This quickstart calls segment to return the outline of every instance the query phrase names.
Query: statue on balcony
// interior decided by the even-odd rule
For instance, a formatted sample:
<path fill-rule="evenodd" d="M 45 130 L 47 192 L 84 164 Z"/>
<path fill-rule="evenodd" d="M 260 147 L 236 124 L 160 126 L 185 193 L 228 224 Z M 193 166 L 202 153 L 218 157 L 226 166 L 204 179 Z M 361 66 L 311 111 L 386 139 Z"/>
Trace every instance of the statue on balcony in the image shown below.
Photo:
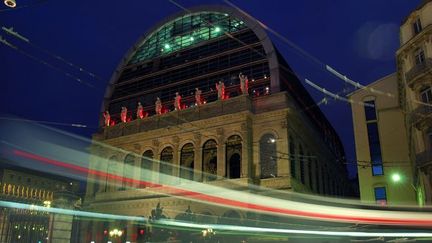
<path fill-rule="evenodd" d="M 225 87 L 223 82 L 221 81 L 218 82 L 220 83 L 216 83 L 216 88 L 218 95 L 218 100 L 223 100 L 225 97 Z"/>
<path fill-rule="evenodd" d="M 121 121 L 124 123 L 128 122 L 127 121 L 127 108 L 123 106 L 121 109 Z"/>
<path fill-rule="evenodd" d="M 195 90 L 195 97 L 196 105 L 198 106 L 202 105 L 202 98 L 201 96 L 202 92 L 199 88 L 195 88 L 196 92 Z"/>
<path fill-rule="evenodd" d="M 144 109 L 141 103 L 142 102 L 138 102 L 137 111 L 137 119 L 144 119 L 142 118 L 147 117 L 148 114 L 145 111 L 144 113 Z"/>
<path fill-rule="evenodd" d="M 181 95 L 180 97 L 179 92 L 176 92 L 176 95 L 174 99 L 174 109 L 177 110 L 181 110 Z"/>
<path fill-rule="evenodd" d="M 241 72 L 239 75 L 240 83 L 240 87 L 242 94 L 248 94 L 248 80 L 247 76 L 242 74 Z"/>
<path fill-rule="evenodd" d="M 155 111 L 157 115 L 161 115 L 162 113 L 162 103 L 159 97 L 157 97 L 157 99 L 155 103 Z"/>
<path fill-rule="evenodd" d="M 110 115 L 108 110 L 103 113 L 104 119 L 104 123 L 106 127 L 109 127 L 110 125 Z"/>

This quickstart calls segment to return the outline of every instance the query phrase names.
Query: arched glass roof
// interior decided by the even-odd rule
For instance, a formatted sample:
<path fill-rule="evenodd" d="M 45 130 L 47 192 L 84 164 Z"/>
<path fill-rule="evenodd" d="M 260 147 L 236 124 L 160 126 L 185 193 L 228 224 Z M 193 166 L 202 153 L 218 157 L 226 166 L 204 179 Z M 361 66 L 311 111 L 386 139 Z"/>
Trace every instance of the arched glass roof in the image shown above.
<path fill-rule="evenodd" d="M 232 33 L 240 30 L 246 28 L 245 22 L 234 18 L 225 13 L 211 12 L 198 12 L 180 17 L 164 25 L 147 37 L 134 54 L 128 64 L 132 64 L 168 54 L 200 43 L 217 37 L 223 35 L 225 31 Z"/>

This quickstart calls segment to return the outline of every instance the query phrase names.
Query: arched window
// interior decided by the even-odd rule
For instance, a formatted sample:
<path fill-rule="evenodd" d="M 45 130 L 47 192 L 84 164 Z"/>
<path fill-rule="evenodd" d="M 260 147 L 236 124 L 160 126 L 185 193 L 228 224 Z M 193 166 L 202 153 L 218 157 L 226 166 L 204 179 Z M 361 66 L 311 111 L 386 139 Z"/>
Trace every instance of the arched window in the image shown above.
<path fill-rule="evenodd" d="M 261 137 L 260 142 L 260 160 L 261 174 L 261 178 L 269 178 L 276 177 L 277 175 L 277 169 L 276 138 L 271 134 L 266 134 Z"/>
<path fill-rule="evenodd" d="M 180 177 L 184 179 L 193 180 L 194 172 L 194 147 L 192 143 L 188 143 L 183 146 L 181 150 L 180 161 Z"/>
<path fill-rule="evenodd" d="M 241 174 L 241 163 L 242 145 L 242 141 L 241 137 L 237 135 L 233 135 L 228 138 L 226 144 L 226 176 L 231 179 L 236 178 L 240 178 Z"/>
<path fill-rule="evenodd" d="M 204 143 L 203 148 L 203 158 L 202 156 L 203 167 L 202 167 L 204 174 L 204 180 L 207 181 L 215 180 L 216 179 L 217 171 L 217 145 L 215 140 L 208 140 L 208 141 Z"/>
<path fill-rule="evenodd" d="M 139 186 L 140 188 L 144 188 L 146 183 L 151 182 L 152 178 L 153 170 L 153 159 L 154 155 L 152 150 L 148 150 L 143 153 L 143 155 L 141 161 L 140 180 L 140 184 Z"/>
<path fill-rule="evenodd" d="M 165 176 L 171 176 L 172 174 L 173 151 L 173 148 L 171 147 L 167 147 L 163 149 L 160 155 L 160 164 L 159 173 L 160 171 L 159 178 L 159 182 L 162 183 L 166 184 L 167 180 L 163 181 L 168 177 Z"/>
<path fill-rule="evenodd" d="M 130 154 L 125 157 L 123 169 L 122 186 L 120 189 L 120 190 L 124 190 L 129 187 L 132 187 L 133 183 L 132 182 L 134 178 L 134 169 L 135 157 L 132 155 Z"/>
<path fill-rule="evenodd" d="M 117 181 L 113 178 L 115 177 L 115 173 L 117 173 L 117 158 L 116 156 L 112 156 L 109 160 L 108 162 L 107 171 L 107 175 L 105 181 L 104 191 L 106 192 L 115 191 L 116 189 Z"/>

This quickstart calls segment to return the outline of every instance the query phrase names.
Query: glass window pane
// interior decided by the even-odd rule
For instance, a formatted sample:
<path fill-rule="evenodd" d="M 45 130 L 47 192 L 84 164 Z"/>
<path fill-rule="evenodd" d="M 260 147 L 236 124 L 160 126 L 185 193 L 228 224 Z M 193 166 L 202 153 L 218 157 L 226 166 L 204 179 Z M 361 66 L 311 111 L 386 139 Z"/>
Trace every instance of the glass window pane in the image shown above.
<path fill-rule="evenodd" d="M 371 101 L 366 101 L 363 103 L 373 105 L 371 106 L 366 106 L 364 107 L 366 119 L 366 121 L 376 120 L 376 116 L 375 101 L 373 100 L 369 100 Z"/>

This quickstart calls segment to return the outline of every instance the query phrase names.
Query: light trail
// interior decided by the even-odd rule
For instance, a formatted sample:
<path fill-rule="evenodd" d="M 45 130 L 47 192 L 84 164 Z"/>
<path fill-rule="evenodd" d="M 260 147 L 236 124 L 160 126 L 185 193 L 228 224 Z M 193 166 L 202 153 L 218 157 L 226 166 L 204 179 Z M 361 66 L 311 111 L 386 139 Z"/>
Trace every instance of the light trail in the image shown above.
<path fill-rule="evenodd" d="M 175 220 L 160 219 L 152 221 L 153 224 L 158 224 L 168 226 L 199 229 L 213 229 L 227 231 L 247 232 L 254 233 L 270 233 L 293 234 L 303 234 L 312 235 L 333 236 L 358 237 L 407 237 L 411 238 L 416 237 L 432 237 L 432 233 L 428 232 L 367 232 L 345 231 L 330 231 L 308 230 L 286 229 L 242 226 L 215 224 L 200 224 Z M 15 208 L 45 212 L 50 213 L 92 218 L 116 220 L 124 220 L 140 222 L 144 223 L 148 221 L 148 218 L 142 217 L 132 216 L 113 214 L 99 213 L 51 207 L 46 207 L 28 204 L 19 203 L 7 201 L 0 201 L 0 206 L 8 208 Z"/>
<path fill-rule="evenodd" d="M 413 226 L 432 227 L 432 213 L 422 212 L 411 212 L 356 209 L 317 205 L 306 203 L 296 202 L 258 195 L 241 191 L 237 191 L 205 184 L 191 181 L 163 174 L 159 174 L 161 181 L 172 183 L 164 185 L 157 183 L 129 178 L 114 174 L 86 168 L 43 157 L 38 155 L 14 149 L 13 153 L 18 156 L 43 162 L 47 164 L 63 167 L 82 174 L 86 174 L 95 175 L 133 184 L 150 187 L 149 190 L 157 194 L 163 194 L 225 207 L 233 207 L 244 210 L 250 210 L 263 213 L 269 213 L 281 216 L 282 215 L 307 219 L 349 223 L 375 224 L 378 225 L 394 225 Z M 179 181 L 181 185 L 172 185 Z"/>

